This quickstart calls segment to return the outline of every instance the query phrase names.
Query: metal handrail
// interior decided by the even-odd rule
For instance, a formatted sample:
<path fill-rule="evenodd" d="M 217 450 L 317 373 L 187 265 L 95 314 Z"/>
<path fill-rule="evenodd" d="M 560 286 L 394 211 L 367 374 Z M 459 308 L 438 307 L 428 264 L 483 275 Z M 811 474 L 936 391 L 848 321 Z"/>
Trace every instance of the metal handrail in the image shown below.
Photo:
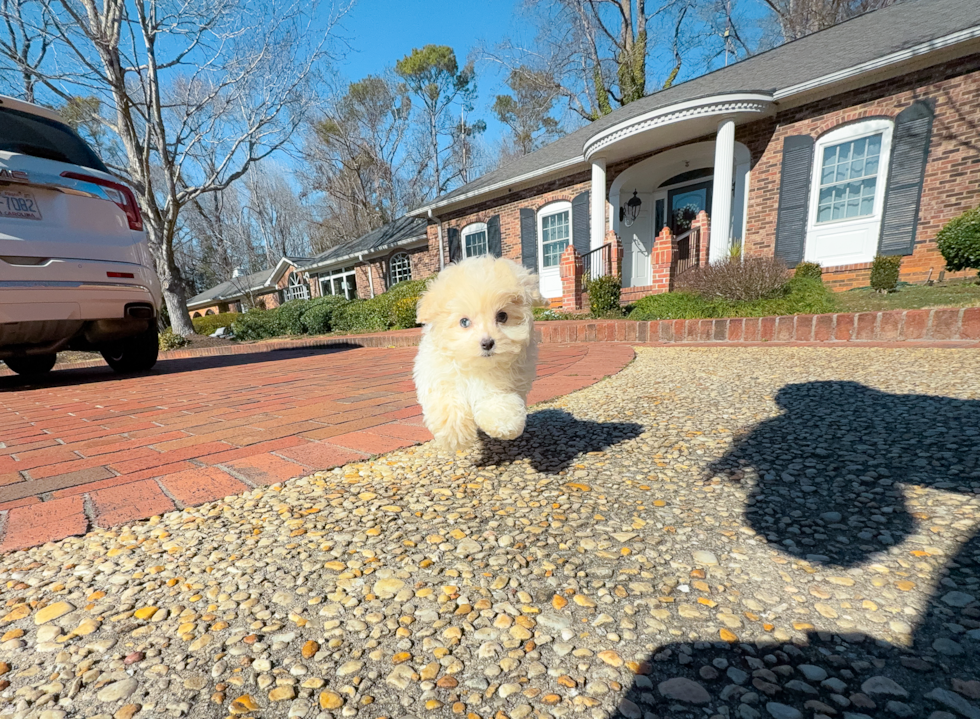
<path fill-rule="evenodd" d="M 678 249 L 678 256 L 676 260 L 673 274 L 675 278 L 695 267 L 699 266 L 700 262 L 700 253 L 701 227 L 694 227 L 676 238 L 676 242 Z M 682 251 L 681 243 L 684 242 L 686 252 Z M 686 253 L 686 257 L 681 257 Z"/>
<path fill-rule="evenodd" d="M 609 274 L 611 263 L 611 255 L 612 243 L 607 243 L 582 255 L 581 257 L 583 265 L 583 279 L 586 281 L 596 279 Z"/>

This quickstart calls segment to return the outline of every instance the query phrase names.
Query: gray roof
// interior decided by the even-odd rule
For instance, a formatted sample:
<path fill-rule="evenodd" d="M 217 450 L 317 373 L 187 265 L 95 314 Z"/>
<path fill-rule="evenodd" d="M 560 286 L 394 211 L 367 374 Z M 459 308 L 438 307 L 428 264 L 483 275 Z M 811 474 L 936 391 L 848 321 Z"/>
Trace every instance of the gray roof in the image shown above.
<path fill-rule="evenodd" d="M 355 259 L 362 254 L 368 255 L 389 250 L 421 239 L 426 236 L 427 221 L 423 218 L 405 216 L 349 242 L 333 247 L 305 262 L 303 269 L 319 268 Z"/>
<path fill-rule="evenodd" d="M 233 278 L 207 290 L 191 298 L 187 302 L 188 307 L 192 309 L 198 306 L 204 306 L 226 300 L 237 299 L 249 291 L 253 291 L 262 287 L 272 274 L 275 268 L 271 268 L 262 271 Z"/>
<path fill-rule="evenodd" d="M 909 0 L 859 17 L 751 57 L 729 66 L 678 84 L 635 101 L 580 129 L 528 155 L 513 161 L 440 197 L 414 212 L 419 213 L 431 206 L 446 204 L 461 197 L 559 165 L 581 159 L 584 145 L 589 138 L 614 125 L 642 114 L 683 102 L 725 93 L 757 91 L 775 93 L 801 85 L 955 33 L 980 26 L 980 0 Z"/>

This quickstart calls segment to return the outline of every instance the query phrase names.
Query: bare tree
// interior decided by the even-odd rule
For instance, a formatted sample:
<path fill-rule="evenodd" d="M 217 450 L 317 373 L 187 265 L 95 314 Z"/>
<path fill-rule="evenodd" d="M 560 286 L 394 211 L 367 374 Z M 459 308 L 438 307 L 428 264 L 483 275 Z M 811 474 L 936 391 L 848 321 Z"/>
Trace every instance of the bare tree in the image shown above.
<path fill-rule="evenodd" d="M 834 25 L 867 12 L 894 4 L 897 0 L 763 0 L 764 4 L 771 10 L 779 26 L 783 41 L 791 41 Z"/>
<path fill-rule="evenodd" d="M 0 75 L 13 71 L 19 76 L 23 98 L 28 102 L 36 102 L 35 89 L 39 81 L 38 69 L 44 61 L 51 43 L 49 18 L 40 0 L 0 0 L 0 20 L 3 24 L 3 32 L 0 36 Z"/>
<path fill-rule="evenodd" d="M 114 169 L 129 178 L 136 192 L 174 331 L 187 336 L 194 332 L 187 311 L 184 285 L 174 252 L 174 239 L 182 210 L 201 196 L 223 190 L 247 173 L 252 165 L 287 146 L 313 105 L 312 85 L 329 57 L 328 45 L 343 9 L 317 16 L 316 5 L 299 0 L 209 0 L 39 0 L 53 23 L 49 53 L 57 54 L 35 72 L 48 90 L 65 101 L 82 92 L 97 96 L 108 110 L 99 118 L 120 141 L 126 161 Z M 70 76 L 58 69 L 71 66 Z"/>
<path fill-rule="evenodd" d="M 341 241 L 355 238 L 393 220 L 423 197 L 406 144 L 411 125 L 411 102 L 404 85 L 387 75 L 378 75 L 351 83 L 328 104 L 321 118 L 313 123 L 304 151 L 306 166 L 302 173 L 304 185 L 319 197 L 320 215 L 319 231 L 314 234 L 314 249 L 321 251 Z"/>
<path fill-rule="evenodd" d="M 312 214 L 302 203 L 296 192 L 290 187 L 285 175 L 267 162 L 261 168 L 253 167 L 244 180 L 247 191 L 242 210 L 264 248 L 267 266 L 272 267 L 284 256 L 311 256 L 310 233 Z"/>

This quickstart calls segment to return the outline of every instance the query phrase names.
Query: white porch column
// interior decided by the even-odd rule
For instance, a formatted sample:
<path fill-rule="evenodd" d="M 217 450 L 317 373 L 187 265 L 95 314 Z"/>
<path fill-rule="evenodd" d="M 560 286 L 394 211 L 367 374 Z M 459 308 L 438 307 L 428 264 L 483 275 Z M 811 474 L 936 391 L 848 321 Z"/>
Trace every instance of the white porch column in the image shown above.
<path fill-rule="evenodd" d="M 604 158 L 593 158 L 591 166 L 592 170 L 590 198 L 591 204 L 591 230 L 590 245 L 591 249 L 599 248 L 604 242 L 606 232 L 607 220 L 605 215 L 606 205 L 606 164 Z"/>
<path fill-rule="evenodd" d="M 714 166 L 712 204 L 710 218 L 710 231 L 709 262 L 715 263 L 727 257 L 732 217 L 733 182 L 735 138 L 735 121 L 727 117 L 719 123 L 716 138 Z"/>

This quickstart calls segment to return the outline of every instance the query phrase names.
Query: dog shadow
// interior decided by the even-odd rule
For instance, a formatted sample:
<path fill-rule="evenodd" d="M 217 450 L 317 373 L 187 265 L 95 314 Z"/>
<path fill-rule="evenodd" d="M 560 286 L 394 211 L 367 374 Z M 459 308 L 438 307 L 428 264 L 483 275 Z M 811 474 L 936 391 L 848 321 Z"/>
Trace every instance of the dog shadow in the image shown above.
<path fill-rule="evenodd" d="M 865 571 L 864 577 L 877 574 L 875 588 L 863 598 L 882 606 L 874 614 L 883 618 L 883 634 L 906 622 L 910 645 L 893 644 L 858 631 L 809 631 L 804 641 L 730 644 L 714 641 L 668 644 L 655 649 L 641 666 L 617 713 L 621 717 L 703 717 L 710 715 L 755 719 L 762 717 L 980 717 L 980 535 L 963 536 L 970 529 L 942 526 L 944 538 L 962 541 L 954 559 L 941 568 L 928 560 L 931 544 L 939 544 L 925 498 L 918 507 L 908 507 L 902 490 L 920 494 L 925 487 L 974 497 L 980 494 L 980 402 L 932 396 L 888 394 L 853 382 L 812 382 L 785 386 L 774 398 L 783 414 L 761 423 L 736 441 L 728 453 L 708 468 L 706 479 L 721 475 L 733 481 L 755 482 L 744 511 L 748 525 L 774 549 L 833 575 L 873 563 L 885 554 L 901 561 L 906 577 Z M 930 574 L 939 577 L 925 610 L 916 617 L 884 611 L 886 605 L 902 605 L 902 579 L 922 583 L 917 562 L 931 563 Z M 980 517 L 975 507 L 964 504 L 960 514 L 966 527 Z M 854 597 L 842 614 L 866 615 L 861 598 Z M 793 616 L 784 612 L 781 622 L 790 622 Z M 701 684 L 699 689 L 677 678 Z M 677 698 L 686 689 L 687 700 Z"/>
<path fill-rule="evenodd" d="M 635 438 L 645 430 L 637 423 L 611 422 L 604 423 L 579 420 L 565 410 L 547 409 L 529 413 L 523 436 L 511 441 L 502 441 L 491 438 L 481 432 L 481 446 L 478 452 L 477 465 L 483 467 L 528 458 L 534 470 L 544 473 L 556 473 L 566 469 L 579 457 L 590 452 L 602 451 L 619 443 Z"/>

